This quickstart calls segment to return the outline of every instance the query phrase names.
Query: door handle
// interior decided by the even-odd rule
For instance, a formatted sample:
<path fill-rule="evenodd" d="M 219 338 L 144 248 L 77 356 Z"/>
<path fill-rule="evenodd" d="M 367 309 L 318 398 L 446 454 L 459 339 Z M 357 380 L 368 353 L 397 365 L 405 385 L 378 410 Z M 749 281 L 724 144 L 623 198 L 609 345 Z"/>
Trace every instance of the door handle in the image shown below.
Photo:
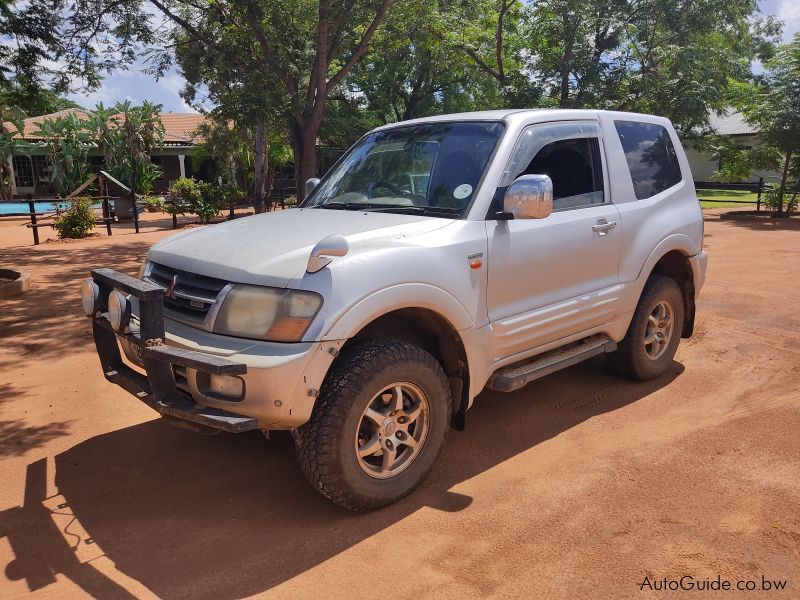
<path fill-rule="evenodd" d="M 592 230 L 600 236 L 605 236 L 609 230 L 613 229 L 617 225 L 616 221 L 608 221 L 602 217 L 592 226 Z"/>

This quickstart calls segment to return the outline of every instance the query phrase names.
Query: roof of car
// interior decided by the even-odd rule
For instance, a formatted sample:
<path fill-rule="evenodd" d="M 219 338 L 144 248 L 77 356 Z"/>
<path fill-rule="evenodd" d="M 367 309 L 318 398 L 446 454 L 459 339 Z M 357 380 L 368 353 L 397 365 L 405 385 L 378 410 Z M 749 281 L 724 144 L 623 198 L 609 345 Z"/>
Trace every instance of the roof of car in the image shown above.
<path fill-rule="evenodd" d="M 528 109 L 513 109 L 478 111 L 447 114 L 420 118 L 388 124 L 375 129 L 382 130 L 397 127 L 426 123 L 464 121 L 507 121 L 519 117 L 529 116 L 534 114 L 544 120 L 551 119 L 555 120 L 564 118 L 579 119 L 596 118 L 601 114 L 612 114 L 615 118 L 626 117 L 632 120 L 642 120 L 651 121 L 660 117 L 649 115 L 590 109 L 549 109 L 532 108 Z"/>

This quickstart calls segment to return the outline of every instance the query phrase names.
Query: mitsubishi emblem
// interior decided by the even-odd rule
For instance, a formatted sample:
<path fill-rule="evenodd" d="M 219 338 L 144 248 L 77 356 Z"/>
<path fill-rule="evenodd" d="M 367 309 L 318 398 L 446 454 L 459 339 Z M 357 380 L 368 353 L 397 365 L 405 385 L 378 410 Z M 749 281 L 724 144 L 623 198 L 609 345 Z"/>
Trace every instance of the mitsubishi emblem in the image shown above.
<path fill-rule="evenodd" d="M 165 290 L 164 295 L 169 298 L 176 299 L 175 290 L 178 276 L 174 275 L 171 283 L 169 287 Z"/>

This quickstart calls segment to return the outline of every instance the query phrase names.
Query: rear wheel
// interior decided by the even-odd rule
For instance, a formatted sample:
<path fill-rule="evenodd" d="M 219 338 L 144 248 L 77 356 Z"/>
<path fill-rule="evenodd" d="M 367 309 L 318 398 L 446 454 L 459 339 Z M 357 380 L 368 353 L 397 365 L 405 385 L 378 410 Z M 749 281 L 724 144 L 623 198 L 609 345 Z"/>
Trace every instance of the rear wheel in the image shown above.
<path fill-rule="evenodd" d="M 413 491 L 426 476 L 444 443 L 449 426 L 451 400 L 447 379 L 440 365 L 429 353 L 407 342 L 389 339 L 370 339 L 347 348 L 335 362 L 324 383 L 310 420 L 298 430 L 296 449 L 299 462 L 306 477 L 317 490 L 336 504 L 355 511 L 372 510 L 396 501 Z"/>
<path fill-rule="evenodd" d="M 657 377 L 666 372 L 676 352 L 680 340 L 684 316 L 683 297 L 679 286 L 673 279 L 658 275 L 652 275 L 645 286 L 627 333 L 616 351 L 609 355 L 609 360 L 617 372 L 626 377 L 643 381 Z"/>

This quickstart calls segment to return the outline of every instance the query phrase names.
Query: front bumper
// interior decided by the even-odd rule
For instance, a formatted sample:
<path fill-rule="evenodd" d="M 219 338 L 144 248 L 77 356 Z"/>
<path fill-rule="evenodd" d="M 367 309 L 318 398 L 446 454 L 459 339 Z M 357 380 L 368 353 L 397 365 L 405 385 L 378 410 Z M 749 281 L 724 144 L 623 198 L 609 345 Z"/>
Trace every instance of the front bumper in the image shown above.
<path fill-rule="evenodd" d="M 706 252 L 701 250 L 699 253 L 689 258 L 692 269 L 694 281 L 695 297 L 697 297 L 706 279 L 708 256 Z"/>
<path fill-rule="evenodd" d="M 255 429 L 284 429 L 299 426 L 309 418 L 320 385 L 338 347 L 338 342 L 291 344 L 260 343 L 210 334 L 170 322 L 170 332 L 164 331 L 163 288 L 107 269 L 92 270 L 92 277 L 100 287 L 101 309 L 93 316 L 93 335 L 106 379 L 118 385 L 169 419 L 210 433 L 218 431 L 239 432 Z M 114 332 L 105 314 L 105 300 L 113 288 L 136 298 L 138 321 L 134 320 L 125 332 Z M 240 385 L 233 397 L 218 394 L 208 385 L 213 377 Z M 130 363 L 140 367 L 143 373 L 125 363 L 120 352 L 120 346 Z"/>

